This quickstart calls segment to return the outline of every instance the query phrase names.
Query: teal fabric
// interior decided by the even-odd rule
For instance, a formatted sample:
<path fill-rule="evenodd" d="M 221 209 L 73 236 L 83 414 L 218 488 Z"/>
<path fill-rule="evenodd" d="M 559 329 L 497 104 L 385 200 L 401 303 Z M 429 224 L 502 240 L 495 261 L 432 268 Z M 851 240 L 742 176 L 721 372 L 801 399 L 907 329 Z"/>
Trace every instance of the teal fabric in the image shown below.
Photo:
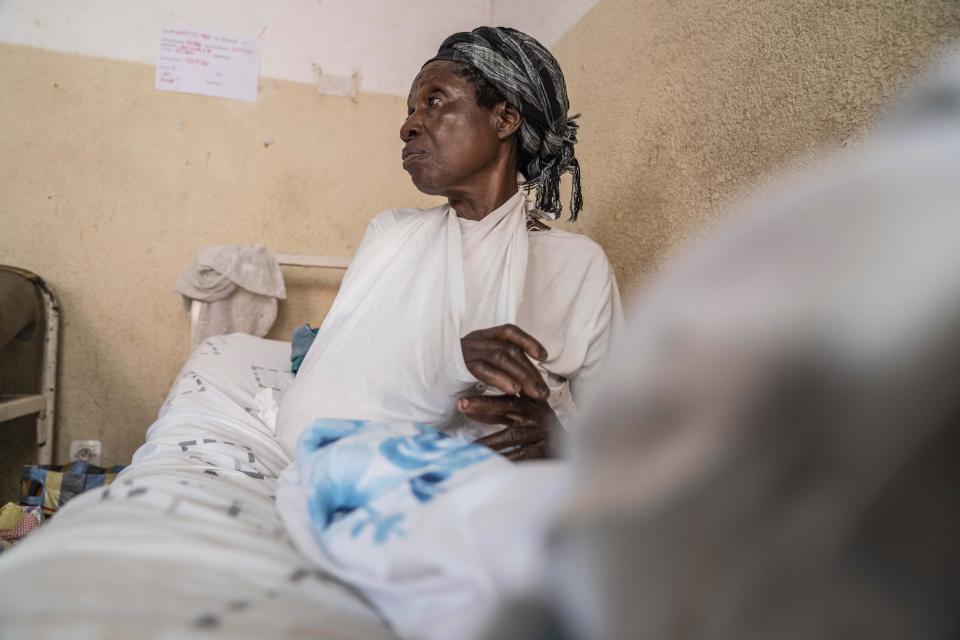
<path fill-rule="evenodd" d="M 304 324 L 294 330 L 291 340 L 292 345 L 291 356 L 291 371 L 296 375 L 320 328 L 311 328 L 309 324 Z"/>

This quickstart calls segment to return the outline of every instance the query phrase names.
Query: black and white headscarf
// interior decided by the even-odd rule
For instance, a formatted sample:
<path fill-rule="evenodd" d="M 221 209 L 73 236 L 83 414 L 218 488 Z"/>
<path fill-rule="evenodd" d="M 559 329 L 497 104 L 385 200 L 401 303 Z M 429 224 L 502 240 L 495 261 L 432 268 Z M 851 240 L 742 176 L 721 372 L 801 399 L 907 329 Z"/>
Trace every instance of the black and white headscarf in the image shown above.
<path fill-rule="evenodd" d="M 582 206 L 579 164 L 574 154 L 578 126 L 574 121 L 579 115 L 567 117 L 569 106 L 564 78 L 558 63 L 546 48 L 530 36 L 509 27 L 480 27 L 470 32 L 456 33 L 445 40 L 433 60 L 447 60 L 466 63 L 477 69 L 481 76 L 500 91 L 503 97 L 521 113 L 523 120 L 518 134 L 521 153 L 520 171 L 526 180 L 523 185 L 526 190 L 537 189 L 536 208 L 551 219 L 558 218 L 562 210 L 559 195 L 560 176 L 568 171 L 573 176 L 570 220 L 576 220 Z"/>

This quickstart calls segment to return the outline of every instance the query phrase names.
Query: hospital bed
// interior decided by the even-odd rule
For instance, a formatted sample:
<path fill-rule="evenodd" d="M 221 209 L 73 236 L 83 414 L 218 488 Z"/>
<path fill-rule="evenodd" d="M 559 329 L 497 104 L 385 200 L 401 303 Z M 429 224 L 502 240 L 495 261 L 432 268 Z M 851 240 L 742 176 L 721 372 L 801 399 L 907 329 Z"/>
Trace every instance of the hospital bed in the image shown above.
<path fill-rule="evenodd" d="M 277 476 L 290 461 L 274 439 L 273 418 L 277 403 L 292 383 L 289 343 L 235 334 L 204 339 L 182 367 L 142 445 L 113 485 L 84 493 L 69 503 L 49 522 L 0 558 L 0 638 L 264 638 L 376 639 L 393 637 L 388 626 L 360 593 L 309 564 L 291 545 L 274 507 Z M 343 269 L 346 259 L 303 256 L 279 256 L 281 264 Z"/>

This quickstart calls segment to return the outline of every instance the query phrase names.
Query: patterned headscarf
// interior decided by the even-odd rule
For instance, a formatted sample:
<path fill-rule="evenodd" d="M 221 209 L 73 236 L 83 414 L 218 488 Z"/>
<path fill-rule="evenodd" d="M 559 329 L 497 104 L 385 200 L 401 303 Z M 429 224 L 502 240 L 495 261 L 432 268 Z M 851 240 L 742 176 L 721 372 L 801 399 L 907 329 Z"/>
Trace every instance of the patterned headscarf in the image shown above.
<path fill-rule="evenodd" d="M 545 47 L 528 35 L 508 27 L 480 27 L 470 32 L 457 33 L 445 39 L 433 60 L 448 60 L 465 63 L 476 69 L 483 78 L 497 89 L 506 100 L 519 111 L 523 118 L 519 131 L 520 171 L 526 179 L 524 189 L 537 189 L 536 208 L 551 219 L 556 219 L 562 211 L 559 195 L 560 176 L 568 171 L 573 176 L 570 220 L 576 220 L 582 206 L 579 164 L 574 154 L 578 125 L 573 121 L 580 115 L 566 116 L 569 106 L 563 74 L 556 60 Z"/>

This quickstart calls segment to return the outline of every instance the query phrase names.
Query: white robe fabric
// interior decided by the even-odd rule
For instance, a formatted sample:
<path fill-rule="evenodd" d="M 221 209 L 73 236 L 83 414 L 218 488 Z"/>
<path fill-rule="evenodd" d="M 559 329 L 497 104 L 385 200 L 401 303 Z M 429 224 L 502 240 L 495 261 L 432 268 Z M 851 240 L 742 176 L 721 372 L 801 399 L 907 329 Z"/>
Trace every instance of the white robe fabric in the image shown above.
<path fill-rule="evenodd" d="M 464 221 L 447 205 L 428 210 L 398 209 L 385 211 L 372 220 L 333 306 L 278 415 L 278 436 L 287 454 L 294 458 L 297 438 L 309 421 L 319 417 L 430 422 L 472 440 L 500 427 L 467 422 L 454 411 L 455 396 L 465 390 L 474 393 L 475 380 L 464 368 L 459 341 L 468 331 L 513 322 L 540 341 L 550 354 L 545 362 L 535 362 L 550 390 L 550 404 L 566 428 L 575 428 L 579 408 L 595 391 L 609 346 L 623 326 L 622 311 L 615 278 L 603 250 L 589 238 L 557 229 L 527 232 L 524 226 L 532 206 L 519 193 L 481 221 Z M 428 412 L 411 403 L 406 370 L 411 352 L 430 341 L 434 362 L 447 361 L 445 372 L 437 378 L 435 406 Z M 367 374 L 390 397 L 370 397 Z M 428 330 L 427 317 L 446 333 Z M 384 350 L 375 353 L 374 340 Z M 384 357 L 392 364 L 385 368 Z"/>
<path fill-rule="evenodd" d="M 319 418 L 406 421 L 442 426 L 454 417 L 456 396 L 478 382 L 466 368 L 459 342 L 466 327 L 486 327 L 515 322 L 521 301 L 527 263 L 526 202 L 520 192 L 464 234 L 453 209 L 444 205 L 398 221 L 383 233 L 367 241 L 346 274 L 339 293 L 299 371 L 296 383 L 285 398 L 278 415 L 278 437 L 285 450 L 293 457 L 298 436 L 309 423 Z M 484 305 L 473 305 L 467 318 L 464 285 L 464 253 L 483 287 Z"/>

